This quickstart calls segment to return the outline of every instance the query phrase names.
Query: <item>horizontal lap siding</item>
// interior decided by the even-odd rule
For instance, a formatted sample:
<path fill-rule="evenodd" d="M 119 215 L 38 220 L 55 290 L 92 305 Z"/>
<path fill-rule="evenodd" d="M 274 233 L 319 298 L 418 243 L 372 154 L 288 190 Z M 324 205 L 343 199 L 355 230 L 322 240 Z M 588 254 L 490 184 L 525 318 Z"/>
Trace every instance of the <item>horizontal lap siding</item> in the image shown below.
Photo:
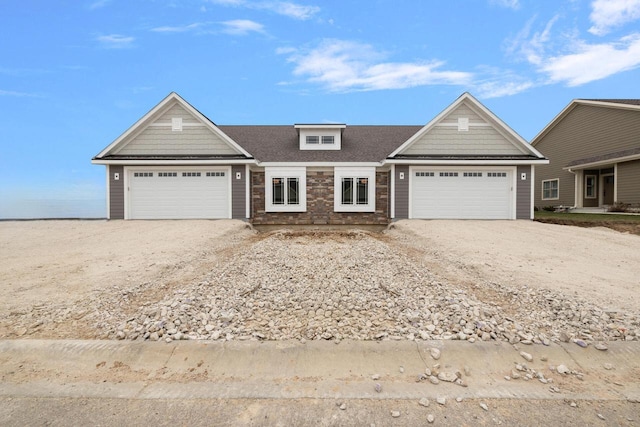
<path fill-rule="evenodd" d="M 246 219 L 246 186 L 245 165 L 237 165 L 232 167 L 231 183 L 232 191 L 232 219 Z M 235 178 L 237 174 L 240 174 L 240 179 Z"/>
<path fill-rule="evenodd" d="M 405 219 L 409 217 L 409 166 L 403 165 L 396 165 L 395 170 L 395 189 L 394 193 L 395 201 L 394 199 L 395 207 L 395 219 Z M 404 179 L 400 180 L 400 173 L 404 173 Z"/>
<path fill-rule="evenodd" d="M 617 180 L 617 201 L 622 203 L 635 204 L 640 204 L 640 160 L 629 162 L 619 163 L 617 169 L 618 174 L 616 178 Z"/>
<path fill-rule="evenodd" d="M 108 165 L 109 187 L 109 219 L 124 219 L 124 179 L 123 166 Z M 113 176 L 117 173 L 119 176 L 119 180 L 115 180 Z"/>
<path fill-rule="evenodd" d="M 552 205 L 564 205 L 571 206 L 575 205 L 574 184 L 575 176 L 562 168 L 572 161 L 638 147 L 638 135 L 640 135 L 640 113 L 636 111 L 582 105 L 578 105 L 541 140 L 534 146 L 550 160 L 550 164 L 536 167 L 535 200 L 535 205 L 541 207 Z M 559 193 L 559 200 L 541 200 L 542 180 L 560 178 Z"/>
<path fill-rule="evenodd" d="M 517 167 L 516 186 L 516 219 L 531 219 L 531 190 L 532 186 L 531 165 L 523 165 Z M 522 181 L 521 177 L 523 173 L 526 174 L 526 179 Z"/>
<path fill-rule="evenodd" d="M 232 155 L 237 153 L 231 148 L 219 137 L 204 126 L 186 127 L 180 132 L 175 132 L 171 131 L 170 127 L 149 127 L 135 137 L 133 141 L 128 144 L 116 153 L 120 155 L 175 155 L 179 154 L 186 155 Z"/>
<path fill-rule="evenodd" d="M 456 127 L 440 127 L 436 126 L 401 154 L 418 155 L 426 153 L 433 155 L 519 155 L 524 154 L 496 130 L 490 127 L 474 127 L 471 123 L 469 131 L 459 132 Z"/>

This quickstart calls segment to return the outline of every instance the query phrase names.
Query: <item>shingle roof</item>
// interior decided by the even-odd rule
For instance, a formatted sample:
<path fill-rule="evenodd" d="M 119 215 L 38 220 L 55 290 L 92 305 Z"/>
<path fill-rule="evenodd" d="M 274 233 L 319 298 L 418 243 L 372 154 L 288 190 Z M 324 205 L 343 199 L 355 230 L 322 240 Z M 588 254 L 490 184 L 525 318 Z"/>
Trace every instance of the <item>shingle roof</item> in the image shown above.
<path fill-rule="evenodd" d="M 594 101 L 601 102 L 616 103 L 621 104 L 636 105 L 640 105 L 640 99 L 583 99 L 586 101 Z"/>
<path fill-rule="evenodd" d="M 221 125 L 217 127 L 255 157 L 259 162 L 379 162 L 383 160 L 397 148 L 423 127 L 420 126 L 347 126 L 342 135 L 341 150 L 299 150 L 299 144 L 298 133 L 292 125 L 272 126 L 236 126 Z"/>
<path fill-rule="evenodd" d="M 640 148 L 634 148 L 626 150 L 606 154 L 585 158 L 579 159 L 572 161 L 565 166 L 567 167 L 572 167 L 591 164 L 604 161 L 617 159 L 630 156 L 640 155 Z"/>

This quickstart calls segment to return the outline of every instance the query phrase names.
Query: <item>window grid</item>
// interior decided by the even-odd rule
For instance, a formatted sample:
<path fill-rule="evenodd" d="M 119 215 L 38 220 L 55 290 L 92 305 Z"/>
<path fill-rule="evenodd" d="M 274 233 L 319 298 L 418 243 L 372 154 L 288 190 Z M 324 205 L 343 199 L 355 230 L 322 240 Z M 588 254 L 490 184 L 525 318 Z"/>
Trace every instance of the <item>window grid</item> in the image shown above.
<path fill-rule="evenodd" d="M 209 177 L 223 177 L 225 176 L 225 172 L 206 172 L 206 176 Z"/>
<path fill-rule="evenodd" d="M 319 144 L 320 140 L 320 137 L 318 136 L 306 136 L 306 143 L 309 144 Z"/>
<path fill-rule="evenodd" d="M 158 177 L 177 177 L 177 173 L 175 172 L 158 172 Z"/>
<path fill-rule="evenodd" d="M 506 177 L 507 175 L 507 173 L 505 172 L 488 172 L 487 175 L 489 177 Z"/>
<path fill-rule="evenodd" d="M 154 175 L 154 173 L 152 172 L 134 172 L 134 177 L 153 177 Z"/>
<path fill-rule="evenodd" d="M 559 179 L 555 179 L 542 182 L 542 200 L 551 200 L 559 198 Z"/>
<path fill-rule="evenodd" d="M 322 136 L 322 144 L 334 144 L 334 136 Z"/>
<path fill-rule="evenodd" d="M 182 176 L 185 177 L 199 177 L 201 176 L 201 172 L 182 172 Z"/>
<path fill-rule="evenodd" d="M 434 177 L 434 172 L 416 172 L 416 176 L 419 177 Z"/>
<path fill-rule="evenodd" d="M 272 204 L 281 206 L 288 205 L 300 205 L 299 192 L 299 178 L 295 177 L 274 177 L 272 180 Z"/>
<path fill-rule="evenodd" d="M 458 177 L 458 172 L 440 172 L 439 175 L 441 177 Z"/>
<path fill-rule="evenodd" d="M 463 175 L 465 177 L 482 177 L 483 175 L 483 173 L 481 172 L 464 172 Z"/>

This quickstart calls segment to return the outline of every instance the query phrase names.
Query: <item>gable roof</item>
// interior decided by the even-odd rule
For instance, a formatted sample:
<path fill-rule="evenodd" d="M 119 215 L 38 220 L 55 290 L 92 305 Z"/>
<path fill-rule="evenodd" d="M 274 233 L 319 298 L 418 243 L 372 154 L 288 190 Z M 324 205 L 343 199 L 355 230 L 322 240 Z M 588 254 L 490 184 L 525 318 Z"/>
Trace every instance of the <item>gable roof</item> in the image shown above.
<path fill-rule="evenodd" d="M 122 145 L 127 143 L 131 137 L 141 130 L 147 127 L 157 117 L 176 101 L 179 104 L 186 110 L 205 125 L 208 129 L 219 137 L 234 150 L 240 154 L 248 158 L 252 158 L 253 156 L 224 133 L 214 123 L 175 92 L 172 92 L 109 145 L 97 155 L 94 158 L 94 160 L 101 159 L 117 149 Z"/>
<path fill-rule="evenodd" d="M 547 134 L 571 112 L 575 108 L 580 105 L 584 105 L 607 108 L 611 108 L 640 111 L 640 99 L 574 99 L 559 113 L 532 139 L 531 144 L 533 146 L 537 145 L 543 138 Z"/>
<path fill-rule="evenodd" d="M 373 162 L 380 163 L 397 147 L 418 131 L 422 126 L 347 126 L 342 132 L 341 150 L 300 150 L 298 133 L 294 126 L 277 125 L 271 126 L 232 126 L 220 125 L 220 129 L 244 147 L 260 162 L 329 162 L 333 163 L 342 162 Z"/>
<path fill-rule="evenodd" d="M 414 135 L 391 153 L 388 157 L 395 157 L 399 155 L 435 127 L 438 123 L 449 115 L 454 110 L 464 103 L 467 103 L 474 107 L 481 116 L 490 123 L 499 131 L 505 135 L 509 141 L 517 147 L 537 158 L 543 159 L 545 157 L 529 144 L 518 134 L 492 112 L 469 93 L 465 92 Z"/>

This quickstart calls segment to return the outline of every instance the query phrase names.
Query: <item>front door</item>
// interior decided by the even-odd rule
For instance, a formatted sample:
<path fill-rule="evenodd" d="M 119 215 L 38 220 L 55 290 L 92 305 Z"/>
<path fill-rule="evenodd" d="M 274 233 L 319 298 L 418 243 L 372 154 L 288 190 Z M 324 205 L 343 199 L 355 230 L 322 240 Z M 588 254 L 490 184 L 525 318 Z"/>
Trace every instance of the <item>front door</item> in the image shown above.
<path fill-rule="evenodd" d="M 613 205 L 614 201 L 614 179 L 615 181 L 614 175 L 607 175 L 603 177 L 603 205 Z"/>

